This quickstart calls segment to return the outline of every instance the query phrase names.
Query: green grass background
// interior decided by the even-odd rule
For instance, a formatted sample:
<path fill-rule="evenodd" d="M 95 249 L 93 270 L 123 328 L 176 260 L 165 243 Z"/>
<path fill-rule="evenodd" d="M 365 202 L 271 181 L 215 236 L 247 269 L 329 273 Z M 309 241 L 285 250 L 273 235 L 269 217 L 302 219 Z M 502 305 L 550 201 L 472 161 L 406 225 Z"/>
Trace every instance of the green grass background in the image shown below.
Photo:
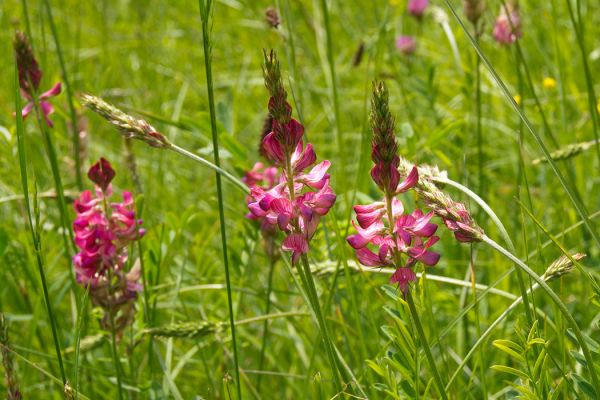
<path fill-rule="evenodd" d="M 281 59 L 285 82 L 297 118 L 301 119 L 320 159 L 331 159 L 332 185 L 339 198 L 311 245 L 311 261 L 316 265 L 354 259 L 350 248 L 340 246 L 332 220 L 336 218 L 344 235 L 350 219 L 350 200 L 363 204 L 380 196 L 369 177 L 370 138 L 368 116 L 371 80 L 384 79 L 391 91 L 390 106 L 396 117 L 400 153 L 415 162 L 436 164 L 453 178 L 480 193 L 505 224 L 521 256 L 540 275 L 561 252 L 554 246 L 540 247 L 547 239 L 514 200 L 519 195 L 550 232 L 557 235 L 580 219 L 547 164 L 531 166 L 540 151 L 488 73 L 482 66 L 483 181 L 479 183 L 474 107 L 475 51 L 444 4 L 436 0 L 421 23 L 406 15 L 404 2 L 329 1 L 330 23 L 340 109 L 340 120 L 335 120 L 326 45 L 326 33 L 320 2 L 284 0 L 278 2 L 225 0 L 216 3 L 212 26 L 212 58 L 223 167 L 240 176 L 258 160 L 257 148 L 268 99 L 261 76 L 262 49 L 276 49 Z M 95 94 L 134 113 L 148 112 L 148 120 L 176 144 L 213 159 L 198 6 L 194 1 L 51 1 L 73 92 Z M 153 313 L 151 326 L 187 321 L 227 321 L 227 304 L 221 255 L 214 173 L 170 152 L 163 152 L 136 142 L 133 147 L 144 192 L 143 215 L 147 236 L 142 240 Z M 21 195 L 15 126 L 12 45 L 13 27 L 26 30 L 22 2 L 5 0 L 0 8 L 0 68 L 3 78 L 0 92 L 0 308 L 8 317 L 13 350 L 25 359 L 17 358 L 18 378 L 26 398 L 61 398 L 61 388 L 38 371 L 37 367 L 59 377 L 23 202 L 11 196 Z M 489 2 L 480 46 L 511 91 L 521 96 L 522 108 L 551 151 L 555 149 L 531 95 L 535 89 L 559 146 L 594 139 L 582 59 L 564 0 L 520 2 L 524 34 L 520 44 L 534 87 L 518 74 L 515 48 L 498 46 L 489 36 L 500 2 Z M 236 392 L 226 377 L 234 374 L 228 331 L 202 339 L 154 339 L 152 347 L 140 332 L 146 325 L 140 297 L 136 321 L 120 345 L 126 393 L 133 398 L 228 398 Z M 239 326 L 238 340 L 245 398 L 329 398 L 334 395 L 329 368 L 315 325 L 307 315 L 272 320 L 260 393 L 255 393 L 263 322 Z M 387 277 L 367 271 L 347 277 L 341 269 L 339 275 L 316 278 L 327 315 L 336 345 L 371 398 L 387 398 L 381 387 L 385 379 L 372 371 L 365 361 L 389 356 L 389 340 L 381 327 L 395 322 L 383 307 L 401 307 L 380 289 Z M 244 218 L 246 208 L 243 194 L 225 182 L 225 202 L 236 321 L 263 315 L 268 267 L 257 228 Z M 73 292 L 60 232 L 56 200 L 40 200 L 43 257 L 63 349 L 74 345 L 80 290 Z M 488 285 L 512 265 L 485 247 L 459 244 L 440 227 L 441 263 L 426 272 L 469 281 L 469 261 L 474 260 L 477 282 Z M 116 130 L 76 104 L 87 131 L 84 171 L 102 155 L 116 168 L 115 192 L 134 188 L 125 160 L 125 145 Z M 429 281 L 419 293 L 424 326 L 432 341 L 473 298 L 465 288 Z M 81 354 L 80 391 L 90 398 L 117 398 L 109 340 Z M 590 281 L 578 271 L 552 284 L 587 335 L 598 338 L 598 304 L 592 304 Z M 595 148 L 558 164 L 591 214 L 600 209 L 599 158 Z M 27 1 L 34 49 L 44 73 L 43 91 L 62 78 L 43 1 Z M 477 338 L 476 313 L 470 312 L 433 350 L 445 381 Z M 69 194 L 77 193 L 67 100 L 64 92 L 52 102 L 56 108 L 54 137 L 64 188 Z M 26 120 L 28 174 L 40 194 L 53 190 L 52 176 L 40 133 L 33 119 Z M 281 261 L 275 268 L 272 312 L 307 311 L 306 305 Z M 600 65 L 600 5 L 592 1 L 580 1 L 588 61 L 594 78 Z M 583 265 L 597 276 L 599 250 L 582 226 L 559 238 L 564 248 L 589 254 Z M 488 368 L 493 364 L 513 365 L 511 359 L 488 342 L 484 345 L 487 394 L 502 392 L 511 376 Z M 541 334 L 565 372 L 575 371 L 577 363 L 566 355 L 564 329 L 557 333 L 541 320 Z M 484 330 L 511 302 L 492 293 L 479 305 L 477 315 Z M 457 398 L 482 398 L 482 382 L 465 373 L 450 391 Z M 395 50 L 396 35 L 416 34 L 419 50 L 408 60 Z M 522 306 L 492 336 L 515 340 L 514 322 L 524 323 Z M 562 329 L 561 318 L 544 295 L 537 292 L 534 301 Z M 277 30 L 265 24 L 264 13 L 267 6 L 278 7 L 283 22 Z M 497 231 L 475 204 L 469 206 L 489 237 L 498 238 Z M 96 335 L 100 328 L 89 308 L 82 336 Z M 514 275 L 498 284 L 499 289 L 519 295 Z M 361 41 L 366 48 L 359 66 L 351 62 Z M 74 353 L 66 353 L 67 374 L 72 380 Z M 543 77 L 555 78 L 556 88 L 543 88 Z M 411 194 L 402 197 L 407 207 L 414 207 L 415 199 Z M 423 383 L 431 378 L 422 359 Z M 452 51 L 449 40 L 456 40 L 458 61 Z M 341 127 L 341 144 L 336 139 L 336 126 Z M 355 292 L 358 304 L 352 305 L 350 289 Z M 480 369 L 476 356 L 469 368 Z M 452 196 L 469 201 L 448 187 Z M 447 33 L 440 21 L 448 21 Z"/>

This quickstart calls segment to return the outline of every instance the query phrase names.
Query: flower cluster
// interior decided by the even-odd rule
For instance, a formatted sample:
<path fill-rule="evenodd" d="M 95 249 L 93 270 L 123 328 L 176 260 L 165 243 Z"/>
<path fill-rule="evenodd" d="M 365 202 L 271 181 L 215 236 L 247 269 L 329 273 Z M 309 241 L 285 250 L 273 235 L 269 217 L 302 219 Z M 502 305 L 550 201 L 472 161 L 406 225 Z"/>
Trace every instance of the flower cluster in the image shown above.
<path fill-rule="evenodd" d="M 38 95 L 42 74 L 34 55 L 30 44 L 25 34 L 21 32 L 16 32 L 13 43 L 18 71 L 20 90 L 21 94 L 28 102 L 21 111 L 23 118 L 27 117 L 31 112 L 38 107 L 47 125 L 52 128 L 53 124 L 49 117 L 54 111 L 54 107 L 46 100 L 57 95 L 61 93 L 61 83 L 59 82 L 53 85 L 51 89 L 39 95 Z"/>
<path fill-rule="evenodd" d="M 347 238 L 348 243 L 355 249 L 357 258 L 362 265 L 373 267 L 387 266 L 397 268 L 390 281 L 398 284 L 405 293 L 410 282 L 417 278 L 413 268 L 418 262 L 428 266 L 436 265 L 440 257 L 438 253 L 428 250 L 440 239 L 434 235 L 438 226 L 431 222 L 434 212 L 426 214 L 417 209 L 409 214 L 405 214 L 403 204 L 396 196 L 409 190 L 416 186 L 419 180 L 418 168 L 414 166 L 403 181 L 400 181 L 399 165 L 401 160 L 397 154 L 397 144 L 394 133 L 394 119 L 389 111 L 387 90 L 382 82 L 374 85 L 372 101 L 371 122 L 373 133 L 371 158 L 375 164 L 371 171 L 372 178 L 384 194 L 384 201 L 379 201 L 369 205 L 354 205 L 358 225 L 354 224 L 357 233 Z"/>
<path fill-rule="evenodd" d="M 77 282 L 90 290 L 90 295 L 96 305 L 103 307 L 107 312 L 104 323 L 108 323 L 111 312 L 123 311 L 117 326 L 122 328 L 129 323 L 133 312 L 133 302 L 141 288 L 139 281 L 140 275 L 139 266 L 135 266 L 128 272 L 124 271 L 128 257 L 127 246 L 141 238 L 145 232 L 140 226 L 143 221 L 136 219 L 133 198 L 130 192 L 123 192 L 123 202 L 108 203 L 113 191 L 111 183 L 115 173 L 108 161 L 102 158 L 88 170 L 88 177 L 96 184 L 95 195 L 89 190 L 84 191 L 74 203 L 77 216 L 73 224 L 76 246 L 81 250 L 73 258 Z"/>
<path fill-rule="evenodd" d="M 522 36 L 521 27 L 521 21 L 517 3 L 509 3 L 500 8 L 500 13 L 495 22 L 493 30 L 493 36 L 497 42 L 504 45 L 508 45 L 513 43 Z"/>
<path fill-rule="evenodd" d="M 311 143 L 305 145 L 303 141 L 304 128 L 301 123 L 291 117 L 292 109 L 286 99 L 287 93 L 283 87 L 278 60 L 272 50 L 268 56 L 265 52 L 265 65 L 264 69 L 265 83 L 270 95 L 268 106 L 270 118 L 271 131 L 264 136 L 261 143 L 261 153 L 274 165 L 267 168 L 258 163 L 246 176 L 245 181 L 251 192 L 248 200 L 249 218 L 261 221 L 262 231 L 267 231 L 279 229 L 287 235 L 281 249 L 292 252 L 292 262 L 296 263 L 301 255 L 308 252 L 308 245 L 316 230 L 322 216 L 326 215 L 335 202 L 336 196 L 330 188 L 328 170 L 330 162 L 326 160 L 316 165 L 307 171 L 316 161 L 316 155 Z"/>
<path fill-rule="evenodd" d="M 378 202 L 368 205 L 354 205 L 358 226 L 353 223 L 357 233 L 348 237 L 347 241 L 356 251 L 356 255 L 360 263 L 366 266 L 375 267 L 391 266 L 396 268 L 396 272 L 392 276 L 390 282 L 398 283 L 403 292 L 407 290 L 409 282 L 414 281 L 416 276 L 412 268 L 418 261 L 430 267 L 436 264 L 441 256 L 437 253 L 429 250 L 439 239 L 435 234 L 438 226 L 430 221 L 434 213 L 423 214 L 418 208 L 409 214 L 404 214 L 404 207 L 400 200 L 393 198 L 391 202 L 391 213 L 384 202 Z M 402 183 L 408 190 L 413 184 L 414 178 L 410 176 Z M 369 245 L 375 247 L 377 251 L 370 250 Z M 403 265 L 403 255 L 407 256 L 406 261 Z M 418 174 L 415 166 L 413 176 Z"/>

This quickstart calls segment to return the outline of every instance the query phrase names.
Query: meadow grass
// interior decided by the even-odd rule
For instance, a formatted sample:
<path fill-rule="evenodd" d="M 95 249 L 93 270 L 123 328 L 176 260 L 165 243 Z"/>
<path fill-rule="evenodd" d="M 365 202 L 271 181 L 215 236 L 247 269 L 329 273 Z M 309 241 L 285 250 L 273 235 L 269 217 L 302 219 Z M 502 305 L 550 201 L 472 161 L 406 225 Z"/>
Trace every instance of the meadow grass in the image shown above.
<path fill-rule="evenodd" d="M 0 309 L 8 329 L 8 342 L 0 342 L 0 355 L 11 354 L 12 380 L 0 380 L 0 395 L 9 389 L 6 382 L 17 382 L 24 398 L 136 399 L 245 398 L 452 398 L 591 398 L 600 396 L 599 264 L 600 166 L 598 88 L 600 5 L 590 0 L 519 1 L 523 37 L 510 46 L 499 46 L 490 34 L 503 0 L 488 1 L 477 31 L 466 18 L 459 0 L 433 1 L 420 21 L 406 13 L 406 1 L 347 2 L 322 0 L 306 1 L 105 1 L 98 2 L 5 0 L 0 7 L 0 67 L 6 82 L 0 88 Z M 437 217 L 439 264 L 421 270 L 407 297 L 389 279 L 390 269 L 360 266 L 346 241 L 355 204 L 368 204 L 382 197 L 370 178 L 371 154 L 370 100 L 373 80 L 386 81 L 400 155 L 412 163 L 436 166 L 447 173 L 431 178 L 444 193 L 465 204 L 485 233 L 482 243 L 460 244 Z M 302 123 L 320 161 L 331 160 L 331 186 L 338 198 L 310 241 L 310 252 L 292 266 L 288 251 L 270 256 L 257 225 L 245 217 L 247 189 L 241 179 L 259 158 L 258 150 L 269 97 L 263 81 L 263 49 L 277 51 L 293 116 Z M 144 290 L 137 296 L 134 321 L 118 334 L 101 329 L 102 312 L 84 286 L 77 285 L 72 267 L 74 202 L 81 190 L 94 188 L 84 173 L 101 157 L 109 159 L 117 173 L 113 182 L 114 192 L 133 191 L 146 235 L 129 249 L 128 269 L 140 260 Z M 11 114 L 27 102 L 19 97 L 12 44 L 15 29 L 27 32 L 43 73 L 41 91 L 61 80 L 65 91 L 54 99 L 53 129 L 31 114 L 25 121 Z M 123 139 L 113 127 L 80 104 L 82 93 L 97 95 L 135 117 L 144 118 L 172 144 L 163 149 Z M 394 47 L 397 35 L 415 35 L 418 49 L 409 57 Z M 564 253 L 573 268 L 567 275 L 551 274 L 547 268 Z M 400 196 L 406 209 L 423 208 L 423 199 L 411 191 Z M 275 29 L 264 20 L 267 6 L 278 10 L 282 23 Z"/>

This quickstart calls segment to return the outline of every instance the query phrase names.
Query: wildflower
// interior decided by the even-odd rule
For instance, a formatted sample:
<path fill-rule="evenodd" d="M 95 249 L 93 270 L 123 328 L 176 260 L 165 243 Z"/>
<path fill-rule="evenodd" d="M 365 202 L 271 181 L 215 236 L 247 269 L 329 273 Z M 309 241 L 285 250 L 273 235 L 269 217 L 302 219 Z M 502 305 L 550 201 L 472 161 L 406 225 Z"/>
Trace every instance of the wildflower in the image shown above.
<path fill-rule="evenodd" d="M 250 187 L 250 195 L 247 200 L 249 212 L 248 218 L 260 221 L 263 232 L 272 232 L 278 229 L 287 235 L 281 249 L 292 252 L 292 262 L 296 263 L 302 254 L 307 254 L 309 247 L 309 243 L 317 228 L 321 217 L 326 215 L 335 202 L 336 196 L 330 188 L 328 170 L 330 162 L 325 160 L 308 170 L 316 161 L 316 154 L 310 143 L 304 144 L 303 140 L 304 126 L 291 117 L 292 109 L 286 99 L 287 95 L 282 83 L 278 61 L 273 51 L 269 55 L 265 54 L 265 64 L 264 68 L 265 84 L 270 94 L 268 106 L 272 130 L 262 138 L 261 152 L 274 166 L 265 168 L 262 164 L 256 164 L 253 169 L 246 174 L 243 181 Z"/>
<path fill-rule="evenodd" d="M 130 320 L 133 312 L 133 302 L 141 288 L 139 266 L 134 266 L 128 273 L 124 271 L 128 257 L 127 247 L 145 234 L 145 230 L 140 228 L 142 221 L 136 218 L 133 199 L 131 192 L 123 191 L 121 202 L 108 203 L 113 194 L 111 182 L 115 174 L 109 162 L 102 158 L 88 170 L 88 177 L 97 185 L 94 194 L 89 190 L 84 191 L 73 203 L 77 216 L 73 224 L 76 245 L 80 250 L 73 258 L 77 282 L 90 289 L 90 295 L 96 305 L 103 307 L 108 312 L 104 322 L 108 323 L 108 315 L 121 311 L 120 328 L 124 327 Z"/>
<path fill-rule="evenodd" d="M 372 101 L 371 122 L 373 133 L 371 157 L 375 165 L 371 171 L 372 178 L 384 194 L 384 200 L 367 205 L 354 205 L 358 226 L 353 222 L 357 233 L 347 237 L 347 241 L 354 249 L 359 262 L 365 266 L 376 267 L 388 266 L 397 268 L 389 282 L 397 283 L 403 292 L 407 292 L 409 283 L 417 279 L 413 268 L 418 262 L 428 266 L 433 266 L 439 261 L 440 255 L 430 249 L 439 239 L 434 235 L 438 226 L 430 221 L 435 213 L 425 214 L 418 209 L 409 214 L 405 214 L 403 203 L 394 196 L 414 188 L 419 181 L 418 167 L 414 167 L 401 183 L 399 169 L 400 159 L 397 153 L 397 144 L 394 133 L 394 120 L 388 108 L 388 94 L 382 82 L 374 85 Z"/>
<path fill-rule="evenodd" d="M 545 77 L 543 80 L 543 87 L 547 89 L 552 89 L 556 88 L 556 80 L 550 77 Z"/>
<path fill-rule="evenodd" d="M 407 8 L 409 13 L 415 17 L 419 18 L 419 20 L 423 16 L 425 11 L 429 4 L 429 0 L 409 0 Z"/>
<path fill-rule="evenodd" d="M 417 46 L 415 38 L 411 36 L 401 35 L 396 38 L 396 48 L 404 55 L 409 56 L 415 52 Z"/>
<path fill-rule="evenodd" d="M 21 111 L 22 117 L 25 118 L 30 114 L 32 110 L 39 108 L 45 121 L 48 126 L 53 127 L 53 124 L 49 117 L 54 112 L 54 108 L 47 100 L 60 94 L 61 90 L 61 83 L 56 83 L 47 91 L 39 95 L 38 92 L 41 80 L 43 74 L 39 67 L 34 55 L 30 44 L 25 34 L 21 32 L 16 32 L 13 43 L 18 71 L 21 95 L 28 101 Z"/>
<path fill-rule="evenodd" d="M 463 10 L 465 15 L 470 22 L 475 26 L 478 22 L 485 9 L 485 4 L 483 0 L 463 0 Z"/>
<path fill-rule="evenodd" d="M 508 3 L 506 6 L 502 6 L 499 15 L 496 20 L 493 30 L 493 36 L 497 42 L 504 45 L 508 45 L 513 43 L 522 36 L 521 27 L 521 22 L 517 3 Z"/>
<path fill-rule="evenodd" d="M 281 22 L 279 14 L 276 9 L 272 7 L 268 7 L 265 12 L 265 19 L 268 25 L 274 28 L 278 28 Z"/>

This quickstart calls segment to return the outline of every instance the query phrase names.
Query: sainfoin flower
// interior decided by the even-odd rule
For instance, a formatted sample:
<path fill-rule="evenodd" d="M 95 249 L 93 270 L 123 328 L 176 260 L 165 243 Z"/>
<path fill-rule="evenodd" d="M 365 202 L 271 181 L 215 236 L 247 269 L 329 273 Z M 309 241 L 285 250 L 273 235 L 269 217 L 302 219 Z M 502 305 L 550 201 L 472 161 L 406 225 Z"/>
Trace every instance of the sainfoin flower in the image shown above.
<path fill-rule="evenodd" d="M 414 16 L 418 18 L 421 18 L 429 4 L 429 0 L 409 0 L 407 8 L 409 13 Z"/>
<path fill-rule="evenodd" d="M 413 36 L 401 35 L 396 38 L 396 47 L 402 54 L 406 55 L 410 55 L 414 53 L 417 47 L 416 40 Z"/>
<path fill-rule="evenodd" d="M 327 171 L 331 163 L 326 160 L 316 164 L 316 154 L 311 144 L 303 141 L 304 128 L 302 124 L 291 117 L 292 109 L 286 99 L 287 95 L 283 87 L 278 63 L 275 53 L 271 51 L 269 55 L 265 54 L 265 65 L 264 70 L 266 86 L 270 94 L 268 106 L 272 129 L 261 141 L 261 152 L 272 164 L 270 168 L 258 163 L 243 179 L 250 188 L 250 195 L 247 200 L 249 212 L 247 218 L 260 221 L 263 231 L 281 230 L 286 236 L 281 249 L 292 253 L 292 262 L 296 263 L 302 255 L 308 252 L 310 240 L 315 233 L 322 216 L 326 215 L 337 199 L 329 184 L 329 175 Z"/>
<path fill-rule="evenodd" d="M 401 182 L 398 168 L 400 160 L 397 154 L 397 144 L 394 133 L 394 120 L 389 110 L 387 92 L 383 82 L 375 85 L 372 100 L 371 122 L 373 133 L 371 158 L 375 164 L 371 171 L 372 178 L 384 194 L 384 200 L 367 205 L 354 205 L 358 225 L 353 222 L 357 233 L 348 237 L 347 241 L 355 250 L 357 258 L 361 264 L 371 267 L 391 267 L 396 269 L 389 282 L 397 283 L 404 293 L 408 290 L 409 283 L 416 279 L 414 268 L 417 263 L 429 266 L 436 265 L 441 255 L 429 249 L 440 239 L 435 234 L 438 226 L 431 222 L 434 212 L 426 214 L 417 209 L 410 213 L 405 213 L 403 203 L 395 197 L 415 187 L 419 180 L 418 170 L 415 165 Z"/>
<path fill-rule="evenodd" d="M 496 41 L 501 44 L 506 45 L 512 44 L 522 36 L 521 27 L 521 21 L 517 5 L 513 3 L 509 3 L 500 8 L 500 13 L 495 22 L 493 30 L 493 35 Z"/>
<path fill-rule="evenodd" d="M 107 313 L 104 323 L 108 323 L 109 314 L 121 311 L 117 328 L 121 328 L 129 323 L 134 309 L 132 304 L 142 286 L 138 283 L 140 276 L 139 266 L 134 266 L 129 272 L 125 271 L 128 258 L 128 246 L 146 233 L 140 226 L 143 222 L 136 218 L 132 193 L 125 191 L 122 195 L 122 201 L 110 202 L 112 195 L 111 179 L 116 175 L 109 162 L 103 158 L 90 168 L 88 176 L 96 185 L 94 192 L 86 190 L 73 202 L 77 216 L 73 224 L 76 245 L 80 250 L 73 258 L 75 273 L 77 282 L 90 291 L 90 296 L 95 304 L 104 308 Z"/>
<path fill-rule="evenodd" d="M 28 101 L 21 111 L 23 118 L 27 117 L 36 107 L 36 101 L 43 117 L 47 125 L 52 128 L 53 124 L 49 117 L 54 112 L 54 108 L 47 100 L 61 93 L 61 83 L 56 83 L 48 90 L 43 93 L 38 95 L 39 88 L 42 76 L 43 75 L 34 56 L 32 49 L 25 34 L 21 32 L 17 32 L 13 41 L 19 77 L 20 92 L 24 98 Z"/>

